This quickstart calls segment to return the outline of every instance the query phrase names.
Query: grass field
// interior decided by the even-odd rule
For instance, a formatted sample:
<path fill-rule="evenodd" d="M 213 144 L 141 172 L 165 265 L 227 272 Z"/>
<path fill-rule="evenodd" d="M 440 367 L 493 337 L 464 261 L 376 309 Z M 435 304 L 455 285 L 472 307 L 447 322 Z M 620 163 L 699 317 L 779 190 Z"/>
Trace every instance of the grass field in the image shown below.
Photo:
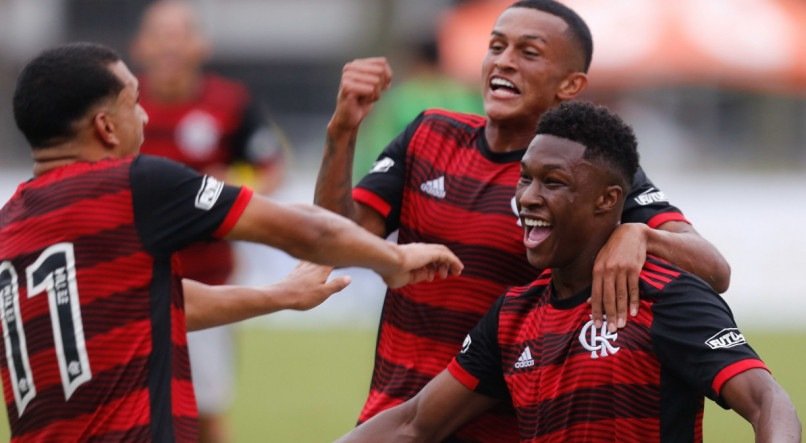
<path fill-rule="evenodd" d="M 252 326 L 243 329 L 239 335 L 240 356 L 237 401 L 231 414 L 236 442 L 330 442 L 352 427 L 367 390 L 374 346 L 374 330 L 319 330 L 309 331 L 259 328 Z M 790 394 L 802 418 L 806 407 L 806 379 L 803 375 L 806 353 L 803 345 L 806 333 L 796 333 L 751 331 L 744 333 L 773 370 L 776 377 Z M 734 412 L 722 410 L 709 401 L 705 417 L 705 442 L 753 442 L 752 428 Z M 8 440 L 7 424 L 0 425 L 0 439 Z"/>

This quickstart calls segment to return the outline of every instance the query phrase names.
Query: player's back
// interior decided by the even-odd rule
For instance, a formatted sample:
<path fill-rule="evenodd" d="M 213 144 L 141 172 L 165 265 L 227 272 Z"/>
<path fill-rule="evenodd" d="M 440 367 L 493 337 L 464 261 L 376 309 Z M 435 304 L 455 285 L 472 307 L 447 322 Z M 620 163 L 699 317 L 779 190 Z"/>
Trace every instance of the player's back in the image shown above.
<path fill-rule="evenodd" d="M 181 293 L 170 272 L 170 257 L 146 251 L 135 220 L 130 173 L 132 159 L 71 164 L 21 184 L 9 202 L 0 211 L 0 294 L 3 304 L 2 378 L 12 436 L 14 440 L 74 441 L 91 439 L 112 441 L 151 440 L 160 435 L 154 428 L 173 429 L 180 439 L 193 437 L 195 410 L 184 341 L 184 318 L 181 314 Z"/>

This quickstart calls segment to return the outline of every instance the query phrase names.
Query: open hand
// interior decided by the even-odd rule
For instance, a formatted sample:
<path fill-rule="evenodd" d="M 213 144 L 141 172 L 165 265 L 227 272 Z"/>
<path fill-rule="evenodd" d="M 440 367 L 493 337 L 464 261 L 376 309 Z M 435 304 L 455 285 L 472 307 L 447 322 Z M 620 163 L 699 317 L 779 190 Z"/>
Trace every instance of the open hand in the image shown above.
<path fill-rule="evenodd" d="M 289 308 L 303 311 L 318 306 L 333 294 L 342 290 L 350 284 L 351 280 L 349 276 L 336 277 L 328 281 L 333 268 L 308 262 L 301 261 L 279 284 L 284 286 Z"/>

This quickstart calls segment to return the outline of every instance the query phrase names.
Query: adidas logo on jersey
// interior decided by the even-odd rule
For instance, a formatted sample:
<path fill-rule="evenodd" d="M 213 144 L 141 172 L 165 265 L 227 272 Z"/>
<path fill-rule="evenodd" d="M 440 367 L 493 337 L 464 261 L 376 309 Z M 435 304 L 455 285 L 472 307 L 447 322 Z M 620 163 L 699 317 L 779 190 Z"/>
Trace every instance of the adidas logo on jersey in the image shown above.
<path fill-rule="evenodd" d="M 530 348 L 527 346 L 521 354 L 518 359 L 514 365 L 514 368 L 519 369 L 525 368 L 529 367 L 534 366 L 534 361 L 531 354 Z"/>
<path fill-rule="evenodd" d="M 441 199 L 445 198 L 446 194 L 445 187 L 445 179 L 443 175 L 438 178 L 433 180 L 431 180 L 421 183 L 420 190 L 427 194 Z"/>

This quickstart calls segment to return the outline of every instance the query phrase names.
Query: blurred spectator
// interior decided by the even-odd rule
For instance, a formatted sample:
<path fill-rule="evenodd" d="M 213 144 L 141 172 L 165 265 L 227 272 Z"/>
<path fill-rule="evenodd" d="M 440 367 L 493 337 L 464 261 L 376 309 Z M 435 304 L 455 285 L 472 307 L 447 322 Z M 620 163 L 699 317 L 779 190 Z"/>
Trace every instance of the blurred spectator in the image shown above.
<path fill-rule="evenodd" d="M 483 103 L 479 88 L 466 85 L 444 73 L 441 67 L 438 46 L 434 37 L 411 44 L 412 60 L 405 80 L 394 86 L 381 97 L 359 133 L 352 177 L 359 178 L 365 175 L 389 141 L 399 134 L 418 114 L 426 109 L 438 108 L 467 113 L 483 114 Z"/>
<path fill-rule="evenodd" d="M 210 56 L 211 48 L 200 27 L 197 16 L 189 3 L 182 0 L 159 0 L 146 9 L 131 48 L 132 59 L 141 67 L 141 104 L 149 116 L 142 153 L 164 156 L 231 183 L 248 184 L 263 193 L 269 193 L 279 185 L 283 174 L 286 146 L 281 131 L 267 120 L 245 86 L 239 83 L 204 71 L 203 66 Z M 188 343 L 199 414 L 201 442 L 218 442 L 230 440 L 225 417 L 233 399 L 234 387 L 233 330 L 228 326 L 189 334 Z M 231 244 L 223 241 L 192 245 L 178 254 L 184 276 L 209 284 L 227 283 L 235 268 L 235 255 Z"/>

